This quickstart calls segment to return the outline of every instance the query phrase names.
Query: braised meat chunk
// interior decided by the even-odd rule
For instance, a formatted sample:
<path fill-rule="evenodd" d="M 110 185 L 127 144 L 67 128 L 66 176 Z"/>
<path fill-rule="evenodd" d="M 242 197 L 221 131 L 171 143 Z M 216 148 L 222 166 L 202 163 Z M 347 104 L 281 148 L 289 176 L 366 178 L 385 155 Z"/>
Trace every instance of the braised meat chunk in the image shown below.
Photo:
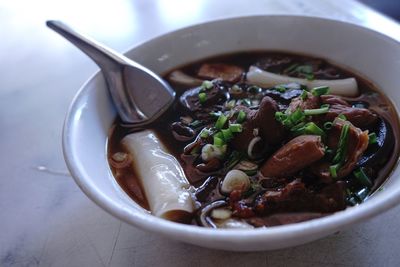
<path fill-rule="evenodd" d="M 314 135 L 302 135 L 293 139 L 283 146 L 276 152 L 261 166 L 260 171 L 264 177 L 285 177 L 290 176 L 319 160 L 324 156 L 324 147 L 321 141 L 321 137 Z"/>

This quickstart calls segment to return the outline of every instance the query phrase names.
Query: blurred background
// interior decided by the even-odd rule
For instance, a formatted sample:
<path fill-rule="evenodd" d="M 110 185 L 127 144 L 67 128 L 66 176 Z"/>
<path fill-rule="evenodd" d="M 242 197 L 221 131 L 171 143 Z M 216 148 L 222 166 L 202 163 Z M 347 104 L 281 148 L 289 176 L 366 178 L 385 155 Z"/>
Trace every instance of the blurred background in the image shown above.
<path fill-rule="evenodd" d="M 393 18 L 398 21 L 400 20 L 400 1 L 398 0 L 359 0 L 362 2 L 379 11 Z"/>

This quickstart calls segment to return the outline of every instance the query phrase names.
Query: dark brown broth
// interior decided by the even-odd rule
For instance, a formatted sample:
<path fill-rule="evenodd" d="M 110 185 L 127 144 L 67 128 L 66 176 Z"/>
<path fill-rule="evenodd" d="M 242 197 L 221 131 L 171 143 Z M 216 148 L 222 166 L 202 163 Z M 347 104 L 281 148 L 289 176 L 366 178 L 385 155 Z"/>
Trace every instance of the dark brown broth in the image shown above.
<path fill-rule="evenodd" d="M 331 63 L 327 61 L 323 60 L 325 66 L 336 68 L 340 78 L 355 77 L 358 83 L 359 89 L 361 93 L 358 99 L 369 103 L 370 108 L 386 119 L 392 127 L 395 138 L 395 146 L 391 157 L 380 170 L 374 184 L 373 190 L 380 186 L 389 175 L 398 159 L 399 149 L 399 123 L 397 113 L 393 105 L 385 95 L 376 88 L 371 82 L 352 72 Z M 191 63 L 176 69 L 182 69 L 186 74 L 194 75 L 202 63 L 209 63 L 213 62 L 234 64 L 240 66 L 246 70 L 255 62 L 264 57 L 281 55 L 293 57 L 302 62 L 307 62 L 316 58 L 308 56 L 279 52 L 245 52 L 219 56 L 205 59 L 197 62 Z M 181 164 L 183 163 L 180 156 L 186 143 L 177 141 L 173 136 L 170 130 L 170 124 L 175 121 L 179 121 L 181 110 L 178 101 L 160 118 L 155 122 L 147 127 L 153 129 L 171 154 L 175 156 Z M 130 166 L 123 171 L 111 167 L 113 173 L 117 181 L 126 193 L 134 200 L 143 207 L 148 209 L 148 204 L 144 196 L 143 189 L 135 175 L 134 167 Z M 119 119 L 117 119 L 114 127 L 111 131 L 108 147 L 108 151 L 109 159 L 114 152 L 123 151 L 119 143 L 122 138 L 131 131 L 129 129 L 121 127 Z M 172 87 L 177 91 L 177 99 L 187 88 L 171 83 Z M 170 72 L 163 76 L 166 78 Z"/>

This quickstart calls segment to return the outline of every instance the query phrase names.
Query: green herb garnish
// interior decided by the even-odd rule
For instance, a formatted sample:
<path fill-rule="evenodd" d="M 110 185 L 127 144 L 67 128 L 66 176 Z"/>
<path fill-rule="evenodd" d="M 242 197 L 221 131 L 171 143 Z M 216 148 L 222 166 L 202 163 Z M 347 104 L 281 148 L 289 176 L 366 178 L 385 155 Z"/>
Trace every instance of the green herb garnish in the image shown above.
<path fill-rule="evenodd" d="M 335 164 L 339 163 L 344 162 L 347 150 L 347 146 L 349 134 L 349 124 L 347 123 L 342 126 L 340 137 L 337 150 L 336 149 L 336 154 L 333 160 L 334 165 Z"/>
<path fill-rule="evenodd" d="M 224 126 L 228 118 L 223 114 L 221 114 L 218 118 L 215 124 L 215 127 L 218 129 L 222 129 Z"/>
<path fill-rule="evenodd" d="M 340 166 L 340 164 L 334 164 L 336 165 L 331 165 L 329 168 L 330 173 L 333 178 L 337 178 L 337 173 Z"/>
<path fill-rule="evenodd" d="M 240 124 L 230 124 L 229 126 L 229 130 L 233 133 L 237 133 L 242 132 L 242 125 Z"/>
<path fill-rule="evenodd" d="M 377 137 L 375 133 L 371 133 L 368 135 L 369 139 L 369 144 L 376 144 L 377 142 Z"/>
<path fill-rule="evenodd" d="M 303 90 L 300 96 L 302 100 L 306 100 L 308 97 L 308 92 L 305 90 Z"/>
<path fill-rule="evenodd" d="M 206 102 L 207 98 L 207 97 L 206 93 L 202 92 L 198 94 L 199 102 L 202 104 Z"/>
<path fill-rule="evenodd" d="M 303 134 L 318 135 L 324 137 L 326 133 L 313 122 L 306 123 L 302 122 L 295 126 L 290 129 L 295 135 L 305 135 Z"/>
<path fill-rule="evenodd" d="M 246 117 L 246 113 L 244 111 L 240 110 L 237 116 L 236 122 L 237 121 L 239 123 L 241 123 L 245 121 Z"/>
<path fill-rule="evenodd" d="M 319 96 L 324 95 L 329 93 L 330 88 L 327 86 L 318 86 L 320 87 L 316 87 L 311 90 L 311 93 L 315 96 Z"/>
<path fill-rule="evenodd" d="M 274 88 L 274 90 L 279 91 L 277 92 L 283 93 L 288 89 L 282 85 L 276 85 Z"/>
<path fill-rule="evenodd" d="M 223 139 L 218 137 L 214 135 L 213 140 L 214 141 L 213 144 L 218 147 L 222 147 L 225 143 Z"/>
<path fill-rule="evenodd" d="M 344 164 L 346 156 L 348 139 L 349 135 L 349 124 L 347 123 L 342 126 L 342 127 L 339 141 L 337 150 L 335 155 L 332 161 L 334 165 L 331 165 L 329 169 L 332 177 L 337 179 L 337 173 L 340 167 Z"/>
<path fill-rule="evenodd" d="M 305 109 L 304 111 L 304 115 L 308 116 L 317 115 L 326 114 L 329 110 L 329 105 L 322 105 L 321 108 L 317 109 Z"/>
<path fill-rule="evenodd" d="M 207 90 L 213 88 L 214 85 L 213 84 L 211 81 L 205 80 L 204 82 L 203 80 L 201 87 Z"/>
<path fill-rule="evenodd" d="M 227 129 L 222 129 L 221 131 L 223 135 L 224 140 L 227 142 L 228 142 L 233 138 L 233 134 L 231 130 L 229 128 Z"/>
<path fill-rule="evenodd" d="M 361 167 L 359 168 L 353 172 L 354 176 L 360 184 L 369 188 L 372 187 L 373 184 L 370 179 L 365 173 L 363 168 Z"/>
<path fill-rule="evenodd" d="M 210 133 L 210 131 L 208 129 L 204 128 L 200 133 L 200 137 L 204 139 L 209 137 Z"/>

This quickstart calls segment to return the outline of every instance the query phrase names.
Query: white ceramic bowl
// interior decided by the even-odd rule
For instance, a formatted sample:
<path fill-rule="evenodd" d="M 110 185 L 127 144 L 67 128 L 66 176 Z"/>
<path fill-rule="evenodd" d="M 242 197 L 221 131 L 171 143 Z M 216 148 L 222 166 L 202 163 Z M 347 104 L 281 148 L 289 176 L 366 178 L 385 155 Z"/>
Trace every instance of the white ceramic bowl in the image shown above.
<path fill-rule="evenodd" d="M 186 242 L 206 247 L 229 250 L 246 251 L 267 250 L 287 247 L 309 242 L 328 235 L 387 210 L 400 202 L 400 189 L 399 168 L 396 169 L 384 185 L 384 190 L 376 193 L 367 201 L 361 205 L 344 210 L 323 218 L 300 223 L 263 229 L 239 230 L 217 230 L 175 223 L 154 217 L 129 198 L 116 182 L 107 163 L 106 154 L 107 136 L 116 114 L 107 91 L 105 82 L 100 72 L 96 73 L 81 89 L 71 105 L 66 119 L 63 136 L 64 155 L 69 169 L 76 182 L 88 197 L 108 212 L 126 222 L 143 229 Z M 294 16 L 256 16 L 227 19 L 201 24 L 166 34 L 132 49 L 125 54 L 160 74 L 164 73 L 172 68 L 210 56 L 239 51 L 264 50 L 279 50 L 309 54 L 331 60 L 356 71 L 378 85 L 394 103 L 400 102 L 399 78 L 400 58 L 400 44 L 382 34 L 354 25 L 336 21 L 318 18 Z"/>

